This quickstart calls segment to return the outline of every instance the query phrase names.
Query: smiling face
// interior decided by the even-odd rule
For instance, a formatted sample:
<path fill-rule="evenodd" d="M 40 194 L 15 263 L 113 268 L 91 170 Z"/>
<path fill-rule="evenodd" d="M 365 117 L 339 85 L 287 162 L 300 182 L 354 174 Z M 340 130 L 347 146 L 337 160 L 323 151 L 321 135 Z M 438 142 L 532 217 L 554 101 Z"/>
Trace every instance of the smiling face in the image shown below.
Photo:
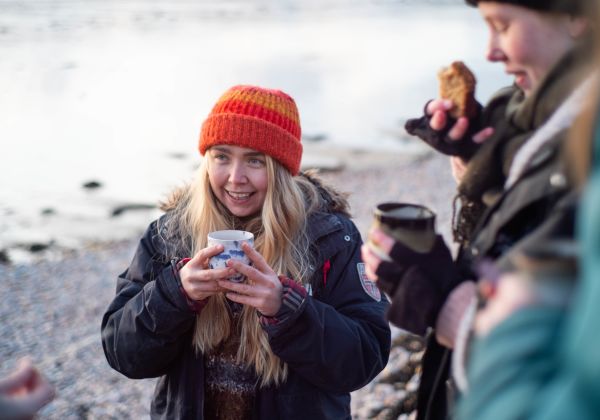
<path fill-rule="evenodd" d="M 490 36 L 487 54 L 488 61 L 504 63 L 506 73 L 515 76 L 515 83 L 528 95 L 536 88 L 549 71 L 566 52 L 574 46 L 575 40 L 583 31 L 580 21 L 565 14 L 554 14 L 536 11 L 524 7 L 490 1 L 479 2 L 478 7 L 490 30 Z"/>
<path fill-rule="evenodd" d="M 219 201 L 234 215 L 238 217 L 244 217 L 254 215 L 260 212 L 265 201 L 268 184 L 268 179 L 265 154 L 251 149 L 228 145 L 217 145 L 210 148 L 206 155 L 208 166 L 208 173 L 211 189 Z"/>

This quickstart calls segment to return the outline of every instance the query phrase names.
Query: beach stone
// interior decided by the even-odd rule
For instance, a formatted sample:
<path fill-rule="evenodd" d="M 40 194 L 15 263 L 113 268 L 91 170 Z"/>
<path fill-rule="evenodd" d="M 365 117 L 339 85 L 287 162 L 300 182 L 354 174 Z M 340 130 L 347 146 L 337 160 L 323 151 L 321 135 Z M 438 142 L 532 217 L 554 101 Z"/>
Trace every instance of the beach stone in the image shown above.
<path fill-rule="evenodd" d="M 131 204 L 125 204 L 114 207 L 111 213 L 111 217 L 115 217 L 120 215 L 128 211 L 151 210 L 157 207 L 155 204 L 141 203 L 135 203 Z"/>
<path fill-rule="evenodd" d="M 303 141 L 312 142 L 318 142 L 322 141 L 327 140 L 328 136 L 326 134 L 322 133 L 318 133 L 314 134 L 305 134 L 301 137 Z"/>
<path fill-rule="evenodd" d="M 90 190 L 95 189 L 102 187 L 102 183 L 101 183 L 98 181 L 89 181 L 82 184 L 83 188 L 90 189 Z"/>
<path fill-rule="evenodd" d="M 51 208 L 43 208 L 40 213 L 45 216 L 54 215 L 56 213 L 55 209 Z"/>
<path fill-rule="evenodd" d="M 188 156 L 184 153 L 180 152 L 173 152 L 166 155 L 169 156 L 167 157 L 178 160 L 182 160 L 186 158 Z"/>
<path fill-rule="evenodd" d="M 26 246 L 26 248 L 31 252 L 40 252 L 45 250 L 51 245 L 47 243 L 33 243 Z"/>

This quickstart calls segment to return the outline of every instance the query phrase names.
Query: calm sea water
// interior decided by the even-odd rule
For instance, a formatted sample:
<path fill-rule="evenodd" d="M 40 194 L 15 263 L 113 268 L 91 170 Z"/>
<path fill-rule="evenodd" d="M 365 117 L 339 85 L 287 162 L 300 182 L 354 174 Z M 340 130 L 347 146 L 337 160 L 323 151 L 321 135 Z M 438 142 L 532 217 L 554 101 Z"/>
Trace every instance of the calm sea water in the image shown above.
<path fill-rule="evenodd" d="M 484 62 L 486 30 L 477 10 L 465 6 L 462 1 L 370 1 L 332 0 L 212 1 L 34 0 L 30 1 L 0 1 L 0 217 L 0 249 L 37 241 L 76 246 L 80 239 L 99 240 L 129 236 L 153 215 L 136 213 L 110 219 L 110 209 L 122 204 L 154 202 L 176 184 L 188 179 L 198 162 L 196 148 L 200 125 L 219 95 L 233 84 L 248 83 L 283 89 L 297 99 L 305 135 L 342 147 L 404 151 L 402 123 L 406 118 L 419 115 L 426 100 L 437 96 L 436 70 L 456 59 L 464 60 L 479 75 L 478 96 L 483 101 L 502 83 L 508 83 L 500 67 Z M 98 180 L 103 186 L 93 192 L 82 188 L 83 182 Z"/>

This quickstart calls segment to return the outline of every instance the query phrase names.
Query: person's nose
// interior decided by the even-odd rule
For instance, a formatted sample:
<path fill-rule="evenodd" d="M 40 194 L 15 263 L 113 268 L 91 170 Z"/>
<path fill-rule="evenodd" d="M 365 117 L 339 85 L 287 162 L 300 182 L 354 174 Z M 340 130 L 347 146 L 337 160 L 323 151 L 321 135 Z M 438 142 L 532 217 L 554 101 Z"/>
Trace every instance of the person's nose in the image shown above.
<path fill-rule="evenodd" d="M 498 43 L 497 37 L 491 35 L 488 45 L 486 55 L 486 59 L 491 62 L 500 62 L 505 61 L 505 56 L 503 52 Z"/>
<path fill-rule="evenodd" d="M 233 184 L 242 184 L 247 182 L 247 178 L 245 165 L 241 162 L 235 161 L 231 167 L 231 170 L 229 176 L 229 182 Z"/>

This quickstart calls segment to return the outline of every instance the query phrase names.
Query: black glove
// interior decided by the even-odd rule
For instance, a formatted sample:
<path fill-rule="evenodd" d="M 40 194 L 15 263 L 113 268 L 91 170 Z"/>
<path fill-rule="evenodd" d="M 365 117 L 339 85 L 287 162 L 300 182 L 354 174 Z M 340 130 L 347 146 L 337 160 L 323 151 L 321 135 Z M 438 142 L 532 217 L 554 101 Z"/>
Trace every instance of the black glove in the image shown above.
<path fill-rule="evenodd" d="M 424 335 L 428 328 L 434 325 L 439 312 L 451 290 L 462 281 L 449 250 L 441 236 L 437 235 L 434 245 L 429 252 L 421 253 L 414 251 L 398 242 L 395 243 L 390 253 L 391 262 L 383 261 L 379 266 L 376 272 L 378 279 L 377 283 L 380 289 L 391 297 L 391 304 L 386 315 L 388 320 L 396 326 L 416 334 Z"/>
<path fill-rule="evenodd" d="M 410 119 L 406 121 L 405 126 L 406 131 L 411 135 L 417 136 L 436 150 L 446 155 L 457 156 L 467 161 L 474 155 L 481 145 L 472 141 L 472 136 L 477 132 L 480 125 L 477 120 L 477 117 L 470 120 L 467 133 L 459 140 L 453 140 L 448 137 L 448 133 L 457 120 L 452 118 L 447 113 L 447 120 L 446 125 L 442 130 L 438 131 L 431 128 L 430 123 L 432 116 L 428 116 L 425 111 L 425 115 L 420 118 Z M 478 116 L 482 107 L 478 103 Z"/>

